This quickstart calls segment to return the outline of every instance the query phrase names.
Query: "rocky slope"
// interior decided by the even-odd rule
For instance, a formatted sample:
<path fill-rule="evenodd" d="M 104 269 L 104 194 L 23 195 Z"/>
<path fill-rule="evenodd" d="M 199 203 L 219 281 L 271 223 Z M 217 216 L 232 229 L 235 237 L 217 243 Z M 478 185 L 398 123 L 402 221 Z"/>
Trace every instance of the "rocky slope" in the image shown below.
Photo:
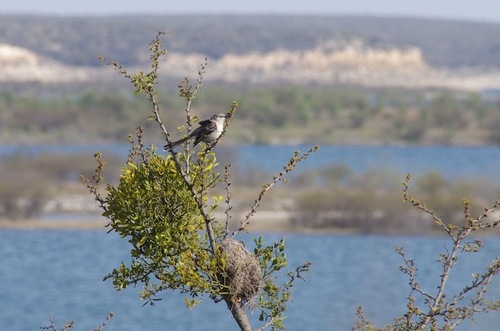
<path fill-rule="evenodd" d="M 229 53 L 217 59 L 208 58 L 207 79 L 230 83 L 268 84 L 281 83 L 304 85 L 318 84 L 323 85 L 342 84 L 351 85 L 420 88 L 434 87 L 471 90 L 500 89 L 500 71 L 480 71 L 476 69 L 441 69 L 431 67 L 424 59 L 424 55 L 420 49 L 415 47 L 400 48 L 393 46 L 369 47 L 362 40 L 356 39 L 349 41 L 330 41 L 305 50 L 295 50 L 279 49 L 268 52 L 253 52 L 245 54 Z M 9 83 L 38 82 L 44 84 L 80 82 L 104 81 L 112 79 L 116 74 L 105 66 L 97 67 L 66 65 L 39 55 L 27 49 L 6 44 L 0 44 L 0 82 Z M 205 60 L 205 56 L 198 54 L 169 53 L 162 68 L 165 75 L 180 77 L 195 74 Z"/>

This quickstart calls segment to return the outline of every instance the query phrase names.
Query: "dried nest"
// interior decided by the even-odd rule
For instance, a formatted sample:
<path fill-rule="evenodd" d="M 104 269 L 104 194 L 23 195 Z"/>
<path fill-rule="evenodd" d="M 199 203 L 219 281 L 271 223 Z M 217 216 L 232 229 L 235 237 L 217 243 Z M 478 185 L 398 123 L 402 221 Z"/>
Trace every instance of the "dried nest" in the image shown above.
<path fill-rule="evenodd" d="M 234 302 L 240 302 L 243 304 L 252 304 L 254 298 L 260 291 L 263 284 L 260 266 L 254 255 L 248 251 L 243 242 L 228 238 L 223 240 L 220 246 L 220 251 L 225 257 L 225 261 L 223 269 L 219 274 L 218 278 L 223 288 L 224 296 L 229 298 Z"/>

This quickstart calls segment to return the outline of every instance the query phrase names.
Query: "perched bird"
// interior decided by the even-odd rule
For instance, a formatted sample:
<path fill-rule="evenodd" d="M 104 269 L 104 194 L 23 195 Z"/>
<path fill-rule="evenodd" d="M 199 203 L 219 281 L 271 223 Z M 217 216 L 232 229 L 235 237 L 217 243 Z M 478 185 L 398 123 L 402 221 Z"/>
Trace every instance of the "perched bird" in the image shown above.
<path fill-rule="evenodd" d="M 224 125 L 226 117 L 226 114 L 221 113 L 214 115 L 209 119 L 205 120 L 199 122 L 199 126 L 186 137 L 179 140 L 173 142 L 164 146 L 165 150 L 169 151 L 188 140 L 194 138 L 194 142 L 193 146 L 195 146 L 202 141 L 207 144 L 211 145 L 215 143 L 222 133 L 224 129 Z"/>

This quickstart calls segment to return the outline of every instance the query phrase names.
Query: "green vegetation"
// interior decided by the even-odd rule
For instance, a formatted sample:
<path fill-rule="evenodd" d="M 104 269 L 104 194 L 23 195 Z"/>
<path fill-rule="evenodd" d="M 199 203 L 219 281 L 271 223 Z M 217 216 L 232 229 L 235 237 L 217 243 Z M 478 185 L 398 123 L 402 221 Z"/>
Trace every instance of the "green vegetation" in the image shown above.
<path fill-rule="evenodd" d="M 280 287 L 277 283 L 283 279 L 277 276 L 287 264 L 283 239 L 267 247 L 259 237 L 254 240 L 255 247 L 252 253 L 240 242 L 234 239 L 250 222 L 270 190 L 317 148 L 313 148 L 304 154 L 296 152 L 278 175 L 262 186 L 254 203 L 236 230 L 230 231 L 229 224 L 233 198 L 230 177 L 230 165 L 225 165 L 223 177 L 217 171 L 216 155 L 211 145 L 196 153 L 188 146 L 178 153 L 171 151 L 165 156 L 157 154 L 155 146 L 146 147 L 143 142 L 143 128 L 137 128 L 135 137 L 129 136 L 131 147 L 127 162 L 123 165 L 119 183 L 102 188 L 105 165 L 99 153 L 95 155 L 98 165 L 93 176 L 82 176 L 87 188 L 103 210 L 103 214 L 109 221 L 108 227 L 128 240 L 131 246 L 131 261 L 120 265 L 107 276 L 119 291 L 130 285 L 144 285 L 140 296 L 152 305 L 163 291 L 173 289 L 187 295 L 185 302 L 188 307 L 195 306 L 201 297 L 207 296 L 215 302 L 224 301 L 241 330 L 253 330 L 245 309 L 252 307 L 260 310 L 259 319 L 262 325 L 258 330 L 284 328 L 283 319 L 294 282 L 309 270 L 310 264 L 306 263 L 287 273 L 286 280 Z M 399 269 L 407 276 L 410 289 L 404 314 L 386 327 L 379 329 L 366 319 L 360 306 L 354 330 L 452 330 L 464 320 L 471 319 L 478 313 L 499 310 L 500 300 L 488 301 L 484 297 L 492 280 L 500 271 L 500 262 L 497 258 L 483 271 L 473 274 L 471 282 L 455 293 L 447 292 L 447 283 L 458 260 L 464 254 L 474 253 L 485 247 L 483 242 L 470 236 L 496 228 L 500 223 L 493 214 L 500 206 L 500 201 L 496 200 L 492 207 L 475 212 L 470 201 L 462 199 L 462 223 L 455 223 L 453 213 L 444 218 L 412 195 L 409 190 L 410 178 L 409 174 L 403 184 L 403 200 L 429 217 L 452 245 L 438 256 L 443 271 L 437 278 L 437 287 L 427 290 L 420 285 L 415 261 L 408 258 L 403 248 L 396 248 L 404 263 Z M 366 127 L 373 114 L 381 114 L 389 125 L 386 130 L 409 126 L 406 110 L 408 98 L 394 104 L 378 94 L 375 102 L 364 95 L 355 95 L 325 110 L 321 101 L 333 99 L 311 98 L 295 90 L 281 89 L 279 93 L 267 94 L 262 91 L 258 98 L 243 100 L 249 108 L 254 102 L 261 103 L 253 115 L 243 119 L 247 122 L 257 121 L 255 114 L 269 118 L 270 110 L 285 104 L 292 98 L 291 105 L 301 105 L 291 118 L 281 116 L 272 117 L 272 127 L 285 129 L 300 124 L 306 127 L 316 120 L 333 116 L 352 130 Z M 335 211 L 366 223 L 384 208 L 382 201 L 388 201 L 392 206 L 394 187 L 378 180 L 384 178 L 369 172 L 363 177 L 353 176 L 346 167 L 335 167 L 318 174 L 305 174 L 300 179 L 307 183 L 322 178 L 318 193 L 301 196 L 294 190 L 295 201 L 308 219 L 313 219 L 317 226 L 329 226 L 321 212 L 328 216 L 332 203 Z M 481 115 L 475 115 L 475 107 L 462 105 L 477 105 L 476 95 L 462 100 L 447 93 L 423 99 L 416 117 L 424 122 L 417 129 L 404 130 L 406 138 L 431 134 L 426 132 L 428 125 L 437 130 L 466 130 L 470 122 L 477 125 L 491 114 L 481 106 Z M 132 83 L 139 93 L 145 94 L 149 104 L 150 118 L 168 144 L 172 141 L 171 133 L 164 124 L 156 89 L 159 58 L 165 54 L 159 33 L 150 47 L 152 64 L 149 72 L 130 75 L 119 62 L 109 62 Z M 417 180 L 418 189 L 427 192 L 432 203 L 438 208 L 450 199 L 443 190 L 449 184 L 439 174 L 431 173 Z M 185 113 L 188 133 L 197 118 L 191 115 L 192 102 L 198 94 L 204 72 L 202 65 L 196 85 L 192 86 L 187 78 L 179 85 L 179 95 L 185 99 Z M 389 210 L 382 218 L 390 220 L 389 227 L 399 227 L 394 221 L 403 217 L 401 210 Z M 216 221 L 212 213 L 223 207 L 226 221 Z M 354 182 L 362 188 L 351 194 L 343 189 Z M 401 117 L 394 126 L 387 115 L 394 112 Z M 322 200 L 326 195 L 335 190 L 335 200 Z M 237 105 L 234 101 L 228 114 L 230 119 L 235 113 Z M 215 194 L 217 187 L 222 185 L 225 197 Z M 462 191 L 453 186 L 454 191 L 467 192 L 472 187 L 464 185 Z M 75 323 L 69 321 L 62 330 L 70 330 Z M 43 329 L 57 330 L 52 319 L 50 326 Z M 443 132 L 432 133 L 441 138 Z M 319 104 L 307 107 L 318 100 Z M 345 210 L 351 204 L 354 208 Z"/>
<path fill-rule="evenodd" d="M 343 231 L 367 233 L 431 233 L 441 230 L 431 222 L 425 222 L 422 215 L 402 202 L 399 190 L 401 174 L 393 171 L 369 171 L 359 174 L 354 174 L 347 166 L 337 165 L 315 172 L 304 173 L 291 183 L 294 187 L 294 195 L 287 196 L 285 191 L 280 199 L 293 199 L 295 208 L 292 222 L 298 228 L 304 228 L 322 230 L 333 229 L 337 231 Z M 453 181 L 448 180 L 439 172 L 432 171 L 416 178 L 414 190 L 422 201 L 428 201 L 428 206 L 450 222 L 462 225 L 463 217 L 461 201 L 465 198 L 470 199 L 469 207 L 473 214 L 480 213 L 483 207 L 489 203 L 492 196 L 497 195 L 500 190 L 500 184 L 477 178 L 473 180 L 458 179 Z M 301 190 L 307 182 L 317 182 L 322 184 L 315 187 L 310 186 Z"/>
<path fill-rule="evenodd" d="M 39 217 L 43 214 L 50 199 L 82 193 L 81 187 L 74 188 L 80 173 L 90 174 L 94 166 L 93 159 L 87 155 L 76 153 L 69 153 L 65 155 L 57 154 L 48 154 L 30 155 L 20 154 L 4 157 L 0 162 L 0 176 L 2 180 L 0 184 L 0 217 L 5 219 L 14 220 Z M 108 155 L 109 170 L 106 170 L 106 175 L 111 176 L 119 170 L 120 158 L 116 155 Z"/>
<path fill-rule="evenodd" d="M 240 329 L 246 331 L 253 331 L 247 312 L 252 309 L 260 310 L 261 329 L 284 330 L 283 322 L 287 303 L 291 298 L 291 290 L 296 280 L 309 270 L 310 263 L 304 263 L 288 273 L 284 285 L 278 285 L 278 276 L 287 265 L 284 240 L 268 245 L 264 244 L 262 238 L 254 238 L 255 248 L 252 254 L 242 242 L 236 240 L 237 236 L 251 220 L 266 193 L 317 148 L 313 148 L 305 154 L 296 153 L 280 173 L 270 182 L 264 185 L 254 204 L 239 228 L 232 231 L 229 227 L 231 204 L 229 164 L 222 179 L 217 171 L 216 155 L 213 149 L 216 143 L 196 152 L 187 145 L 180 153 L 170 150 L 167 156 L 156 154 L 156 146 L 145 147 L 142 134 L 143 128 L 137 128 L 135 137 L 128 137 L 131 145 L 128 161 L 123 165 L 119 183 L 115 186 L 106 184 L 105 193 L 101 193 L 105 163 L 98 152 L 95 157 L 98 165 L 93 176 L 89 177 L 82 176 L 82 180 L 103 211 L 103 216 L 109 220 L 110 231 L 116 232 L 131 244 L 131 261 L 114 269 L 105 279 L 112 279 L 116 289 L 121 290 L 131 285 L 142 285 L 141 298 L 151 304 L 160 299 L 159 295 L 168 290 L 175 290 L 188 296 L 184 300 L 187 307 L 194 307 L 202 298 L 207 296 L 216 303 L 224 301 Z M 158 33 L 156 39 L 150 44 L 151 58 L 150 72 L 130 74 L 119 62 L 107 61 L 136 87 L 136 93 L 145 95 L 150 107 L 149 117 L 169 145 L 173 141 L 171 134 L 165 127 L 159 105 L 157 92 L 159 59 L 167 53 L 162 47 L 162 33 Z M 191 106 L 200 89 L 204 71 L 203 64 L 196 84 L 192 85 L 187 77 L 179 86 L 179 94 L 186 102 L 185 112 L 188 134 L 197 117 L 191 115 Z M 213 213 L 219 209 L 222 202 L 226 203 L 226 222 L 216 221 Z M 226 198 L 214 195 L 214 188 L 219 184 L 224 184 L 227 193 Z M 229 123 L 237 108 L 237 103 L 233 102 L 226 119 Z"/>
<path fill-rule="evenodd" d="M 272 211 L 280 211 L 293 209 L 293 216 L 288 229 L 292 231 L 308 230 L 365 233 L 432 233 L 439 230 L 430 222 L 422 223 L 422 216 L 403 203 L 398 188 L 402 174 L 393 170 L 371 170 L 361 173 L 355 173 L 347 166 L 341 164 L 291 175 L 287 187 L 277 186 L 274 190 L 274 194 L 264 201 L 262 208 Z M 85 195 L 85 190 L 81 186 L 76 184 L 78 174 L 84 174 L 88 177 L 93 173 L 94 163 L 92 157 L 81 153 L 65 154 L 15 155 L 3 158 L 0 162 L 0 177 L 9 179 L 2 181 L 0 188 L 0 219 L 19 220 L 43 216 L 47 209 L 48 204 L 62 197 L 80 197 Z M 415 193 L 432 208 L 449 220 L 460 224 L 462 214 L 460 201 L 464 198 L 470 199 L 472 211 L 479 214 L 482 206 L 487 205 L 491 197 L 497 195 L 500 190 L 500 183 L 484 178 L 464 178 L 448 179 L 442 173 L 431 171 L 415 178 Z M 260 187 L 258 183 L 265 181 L 271 174 L 252 169 L 244 173 L 234 164 L 231 169 L 237 176 L 233 185 L 232 210 L 243 213 Z M 114 185 L 120 173 L 123 157 L 111 154 L 104 155 L 107 162 L 104 176 Z M 215 189 L 216 195 L 225 195 L 224 189 L 219 187 Z M 81 210 L 82 206 L 75 206 L 79 212 L 95 212 L 95 209 Z M 60 211 L 67 212 L 76 210 L 65 210 L 63 205 Z M 58 212 L 57 208 L 47 212 Z"/>
<path fill-rule="evenodd" d="M 133 128 L 132 124 L 139 119 L 140 109 L 146 108 L 138 99 L 125 96 L 124 93 L 101 93 L 85 92 L 74 97 L 61 96 L 44 98 L 40 97 L 28 97 L 10 92 L 4 92 L 0 97 L 1 136 L 3 141 L 15 141 L 19 143 L 41 143 L 55 142 L 60 143 L 85 141 L 90 142 L 116 140 L 122 141 Z"/>
<path fill-rule="evenodd" d="M 304 142 L 346 144 L 455 144 L 459 145 L 500 144 L 500 99 L 473 93 L 445 91 L 412 91 L 393 89 L 368 89 L 352 87 L 323 87 L 271 86 L 265 88 L 245 86 L 222 86 L 207 88 L 198 96 L 198 112 L 205 117 L 218 112 L 234 99 L 239 100 L 240 117 L 229 137 L 233 142 L 246 143 L 295 143 Z M 88 91 L 54 95 L 49 98 L 32 97 L 6 92 L 0 95 L 0 141 L 35 142 L 73 142 L 123 141 L 138 123 L 145 128 L 147 139 L 161 140 L 161 136 L 151 133 L 152 122 L 141 117 L 141 113 L 147 110 L 147 104 L 138 96 L 130 96 L 130 91 L 111 91 L 102 92 Z M 173 110 L 182 108 L 182 100 L 170 91 L 159 94 L 163 110 L 169 115 L 168 130 L 175 130 L 173 123 L 183 123 L 182 116 Z"/>

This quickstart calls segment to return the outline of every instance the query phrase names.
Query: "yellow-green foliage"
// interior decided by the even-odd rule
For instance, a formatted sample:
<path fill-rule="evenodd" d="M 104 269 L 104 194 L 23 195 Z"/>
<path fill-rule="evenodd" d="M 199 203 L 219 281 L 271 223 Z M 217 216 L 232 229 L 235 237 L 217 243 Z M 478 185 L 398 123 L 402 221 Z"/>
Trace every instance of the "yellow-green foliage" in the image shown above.
<path fill-rule="evenodd" d="M 103 215 L 110 220 L 108 226 L 123 237 L 128 239 L 132 247 L 130 265 L 122 263 L 104 279 L 112 279 L 116 289 L 121 290 L 130 285 L 143 284 L 142 298 L 153 304 L 157 293 L 168 289 L 191 295 L 183 301 L 190 308 L 199 302 L 198 297 L 208 293 L 214 302 L 225 301 L 231 313 L 242 330 L 250 330 L 250 323 L 243 307 L 250 305 L 261 290 L 266 294 L 254 306 L 262 310 L 260 320 L 266 323 L 262 328 L 281 329 L 287 302 L 295 280 L 301 278 L 304 272 L 309 271 L 310 263 L 303 264 L 287 275 L 289 280 L 280 287 L 274 285 L 274 274 L 287 265 L 283 241 L 264 248 L 261 238 L 255 242 L 257 247 L 252 255 L 243 244 L 232 237 L 245 229 L 265 194 L 300 162 L 318 149 L 314 147 L 302 155 L 297 151 L 280 173 L 270 182 L 264 185 L 249 213 L 235 232 L 229 233 L 230 189 L 228 166 L 227 164 L 223 181 L 214 168 L 218 164 L 211 145 L 197 153 L 186 145 L 183 152 L 169 151 L 166 157 L 157 154 L 155 146 L 145 149 L 142 138 L 143 128 L 136 129 L 136 138 L 129 136 L 129 141 L 132 145 L 117 186 L 108 185 L 103 196 L 100 191 L 105 163 L 98 152 L 95 156 L 98 164 L 93 177 L 82 176 L 82 180 L 103 209 Z M 149 73 L 130 74 L 118 61 L 106 61 L 133 83 L 137 93 L 145 94 L 152 107 L 152 113 L 149 118 L 157 123 L 168 145 L 172 139 L 161 118 L 156 88 L 159 60 L 166 52 L 161 45 L 161 36 L 165 35 L 160 31 L 150 45 L 151 57 L 151 69 Z M 190 110 L 191 104 L 200 87 L 206 63 L 199 72 L 197 84 L 193 87 L 187 77 L 179 86 L 179 95 L 186 100 L 186 115 L 188 126 L 195 122 Z M 227 220 L 224 229 L 211 214 L 225 198 L 218 196 L 209 201 L 208 196 L 218 181 L 226 184 Z M 233 102 L 226 119 L 227 126 L 237 107 L 237 103 Z M 267 288 L 261 288 L 264 281 Z"/>
<path fill-rule="evenodd" d="M 177 289 L 184 293 L 202 293 L 214 288 L 210 283 L 214 278 L 215 262 L 209 253 L 204 220 L 189 188 L 179 173 L 171 156 L 164 157 L 152 151 L 148 159 L 137 164 L 129 161 L 125 164 L 117 187 L 107 185 L 107 195 L 104 200 L 105 208 L 103 215 L 110 220 L 109 226 L 123 237 L 127 237 L 132 246 L 131 253 L 132 260 L 129 267 L 123 264 L 106 277 L 111 279 L 118 290 L 125 288 L 128 284 L 144 283 L 144 289 L 141 295 L 142 299 L 153 300 L 149 297 L 166 288 Z M 204 163 L 193 165 L 191 172 L 192 176 L 197 176 L 213 167 L 215 160 L 213 156 L 204 158 Z M 194 185 L 202 187 L 203 181 L 193 180 Z"/>

